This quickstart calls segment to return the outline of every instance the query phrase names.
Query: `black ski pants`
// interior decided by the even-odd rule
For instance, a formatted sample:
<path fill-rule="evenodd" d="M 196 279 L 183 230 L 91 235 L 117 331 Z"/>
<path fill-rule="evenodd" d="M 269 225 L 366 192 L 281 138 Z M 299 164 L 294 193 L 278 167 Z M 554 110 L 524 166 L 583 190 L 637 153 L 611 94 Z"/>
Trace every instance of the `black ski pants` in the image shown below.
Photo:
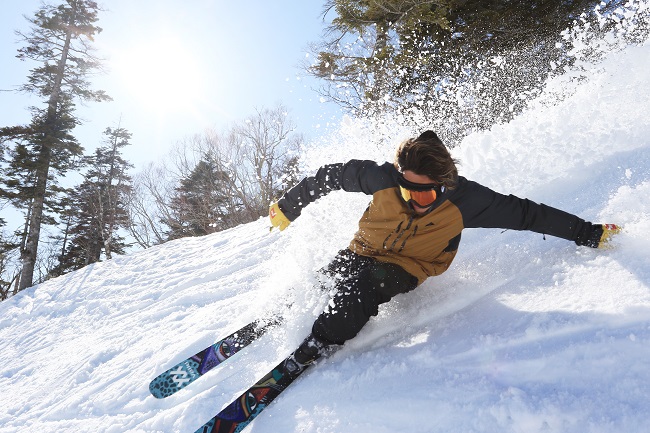
<path fill-rule="evenodd" d="M 340 252 L 323 272 L 334 279 L 336 291 L 332 301 L 316 320 L 312 328 L 312 334 L 323 342 L 335 344 L 342 344 L 355 336 L 369 320 L 373 316 L 377 316 L 379 305 L 389 301 L 393 296 L 413 290 L 418 284 L 417 278 L 397 265 L 378 261 L 372 258 L 359 255 L 347 249 Z"/>

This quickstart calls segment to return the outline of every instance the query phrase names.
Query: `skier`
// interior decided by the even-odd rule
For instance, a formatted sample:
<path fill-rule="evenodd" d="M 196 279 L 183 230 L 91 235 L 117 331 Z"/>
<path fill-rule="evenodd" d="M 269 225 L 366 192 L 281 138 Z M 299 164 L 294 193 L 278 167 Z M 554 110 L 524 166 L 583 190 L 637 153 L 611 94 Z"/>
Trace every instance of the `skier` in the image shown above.
<path fill-rule="evenodd" d="M 574 241 L 578 246 L 602 248 L 621 229 L 613 224 L 593 224 L 561 210 L 510 195 L 505 196 L 457 174 L 456 162 L 434 131 L 426 131 L 418 137 L 406 140 L 398 146 L 394 163 L 379 164 L 368 160 L 356 160 L 321 167 L 314 176 L 307 177 L 285 193 L 279 201 L 271 205 L 269 214 L 272 225 L 282 231 L 301 214 L 303 208 L 333 190 L 342 190 L 372 195 L 372 200 L 359 221 L 359 228 L 347 249 L 341 251 L 326 269 L 328 274 L 335 278 L 334 306 L 323 311 L 314 323 L 310 334 L 286 362 L 284 368 L 289 375 L 297 375 L 308 365 L 334 347 L 354 337 L 378 310 L 378 306 L 398 294 L 411 291 L 431 276 L 439 275 L 448 269 L 456 254 L 463 229 L 482 227 L 532 231 Z"/>

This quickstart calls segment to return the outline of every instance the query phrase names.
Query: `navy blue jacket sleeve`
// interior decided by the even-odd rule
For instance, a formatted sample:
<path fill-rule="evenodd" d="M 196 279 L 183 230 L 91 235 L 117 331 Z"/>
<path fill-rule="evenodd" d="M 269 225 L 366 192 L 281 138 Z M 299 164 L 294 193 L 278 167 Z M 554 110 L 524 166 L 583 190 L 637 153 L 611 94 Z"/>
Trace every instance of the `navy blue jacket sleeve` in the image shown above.
<path fill-rule="evenodd" d="M 352 160 L 348 162 L 326 165 L 320 168 L 315 175 L 304 178 L 300 183 L 288 190 L 278 202 L 281 209 L 289 220 L 293 221 L 300 215 L 303 208 L 323 196 L 334 190 L 342 190 L 350 192 L 360 192 L 370 195 L 381 189 L 396 185 L 397 170 L 389 163 L 378 165 L 375 161 L 363 160 Z"/>
<path fill-rule="evenodd" d="M 503 195 L 475 182 L 460 177 L 459 188 L 449 199 L 460 209 L 463 219 L 464 228 L 498 228 L 518 230 L 527 230 L 575 241 L 588 223 L 577 216 L 544 204 L 539 204 L 528 199 L 524 199 L 511 195 Z"/>

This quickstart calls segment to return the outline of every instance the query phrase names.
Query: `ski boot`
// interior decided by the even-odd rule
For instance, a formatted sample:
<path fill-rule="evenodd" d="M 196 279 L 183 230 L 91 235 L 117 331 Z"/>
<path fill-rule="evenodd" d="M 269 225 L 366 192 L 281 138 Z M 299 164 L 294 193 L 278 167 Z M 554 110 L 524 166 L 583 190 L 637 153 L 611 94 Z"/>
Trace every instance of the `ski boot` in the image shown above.
<path fill-rule="evenodd" d="M 296 377 L 308 366 L 325 354 L 330 346 L 330 344 L 325 342 L 310 334 L 301 344 L 286 360 L 283 367 L 284 372 L 290 377 Z"/>

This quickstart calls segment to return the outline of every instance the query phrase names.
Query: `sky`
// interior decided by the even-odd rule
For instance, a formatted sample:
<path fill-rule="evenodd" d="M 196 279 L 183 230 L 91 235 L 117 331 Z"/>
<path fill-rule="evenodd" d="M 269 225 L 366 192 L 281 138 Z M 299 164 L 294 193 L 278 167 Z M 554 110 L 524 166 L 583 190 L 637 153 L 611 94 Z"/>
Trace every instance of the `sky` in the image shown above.
<path fill-rule="evenodd" d="M 105 128 L 120 125 L 133 133 L 130 147 L 125 150 L 125 157 L 139 168 L 163 157 L 175 143 L 209 128 L 220 130 L 253 114 L 257 108 L 270 108 L 281 102 L 288 110 L 289 116 L 307 139 L 318 137 L 337 123 L 342 113 L 335 104 L 324 102 L 314 89 L 318 87 L 317 81 L 304 73 L 300 66 L 308 57 L 308 44 L 318 42 L 326 25 L 322 20 L 322 2 L 293 0 L 238 2 L 215 0 L 195 0 L 184 2 L 169 0 L 114 0 L 98 2 L 102 8 L 97 25 L 104 29 L 97 37 L 94 45 L 99 56 L 105 59 L 106 73 L 92 78 L 93 88 L 104 90 L 113 98 L 112 102 L 88 103 L 77 111 L 85 123 L 74 131 L 88 153 L 100 144 Z M 23 46 L 14 30 L 28 31 L 29 25 L 24 16 L 32 17 L 42 3 L 37 0 L 4 1 L 0 18 L 0 90 L 12 90 L 24 83 L 31 67 L 15 58 L 18 49 Z M 30 121 L 29 105 L 42 106 L 41 102 L 24 94 L 2 91 L 0 95 L 0 126 L 26 124 Z"/>

